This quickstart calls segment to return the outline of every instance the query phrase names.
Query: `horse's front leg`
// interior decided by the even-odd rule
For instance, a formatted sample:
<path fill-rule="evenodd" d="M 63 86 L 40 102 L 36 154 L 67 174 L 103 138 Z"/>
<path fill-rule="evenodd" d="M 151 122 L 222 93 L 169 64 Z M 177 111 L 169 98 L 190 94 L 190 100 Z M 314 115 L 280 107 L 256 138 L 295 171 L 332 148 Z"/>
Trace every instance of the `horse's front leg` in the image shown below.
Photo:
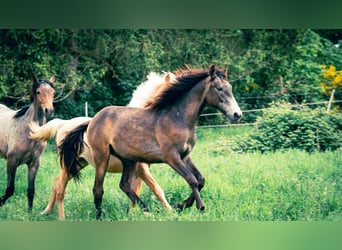
<path fill-rule="evenodd" d="M 133 205 L 137 204 L 143 207 L 144 212 L 149 212 L 148 208 L 134 191 L 135 188 L 132 180 L 136 174 L 137 166 L 138 168 L 138 163 L 129 160 L 123 159 L 121 159 L 123 167 L 123 170 L 119 186 L 120 186 L 121 190 L 128 196 L 131 201 Z"/>
<path fill-rule="evenodd" d="M 197 209 L 201 210 L 201 211 L 205 209 L 205 206 L 201 199 L 199 191 L 203 187 L 204 183 L 204 178 L 200 175 L 199 171 L 195 168 L 193 163 L 191 167 L 187 165 L 188 161 L 186 157 L 185 162 L 181 159 L 179 154 L 177 154 L 177 152 L 172 153 L 174 154 L 169 154 L 169 157 L 168 157 L 166 162 L 179 174 L 186 180 L 192 190 L 192 192 L 188 199 L 186 200 L 185 204 L 183 203 L 178 203 L 175 208 L 183 209 L 185 205 L 185 207 L 190 207 L 193 203 L 195 199 L 196 201 L 196 205 Z M 197 172 L 192 169 L 192 167 L 194 167 L 197 171 Z"/>
<path fill-rule="evenodd" d="M 18 164 L 16 158 L 14 157 L 8 156 L 7 159 L 7 187 L 4 195 L 0 197 L 0 206 L 3 206 L 7 200 L 8 198 L 12 196 L 15 190 L 15 178 Z"/>
<path fill-rule="evenodd" d="M 199 193 L 204 186 L 205 180 L 205 179 L 197 168 L 194 164 L 189 155 L 184 161 L 187 167 L 189 168 L 196 178 L 198 182 L 198 191 Z M 195 195 L 194 193 L 190 193 L 192 194 L 183 202 L 176 204 L 176 208 L 183 210 L 185 208 L 191 207 L 193 204 L 195 200 Z M 203 206 L 202 211 L 204 208 Z"/>
<path fill-rule="evenodd" d="M 38 158 L 38 159 L 30 164 L 28 164 L 28 186 L 27 190 L 28 206 L 28 210 L 31 211 L 32 211 L 34 195 L 35 195 L 35 180 L 36 176 L 40 163 L 40 158 Z"/>

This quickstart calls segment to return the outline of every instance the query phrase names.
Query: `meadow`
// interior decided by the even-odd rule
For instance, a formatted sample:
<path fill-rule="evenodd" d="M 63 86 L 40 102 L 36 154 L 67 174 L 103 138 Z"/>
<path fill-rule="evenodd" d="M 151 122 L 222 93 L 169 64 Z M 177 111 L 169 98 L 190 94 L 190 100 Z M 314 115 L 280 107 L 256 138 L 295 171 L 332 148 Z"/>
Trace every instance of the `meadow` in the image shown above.
<path fill-rule="evenodd" d="M 299 150 L 278 151 L 271 153 L 235 153 L 226 148 L 225 143 L 220 143 L 235 135 L 246 133 L 250 128 L 239 128 L 197 129 L 197 143 L 192 154 L 192 158 L 206 179 L 206 183 L 201 193 L 202 198 L 206 205 L 205 212 L 199 212 L 194 206 L 181 212 L 166 212 L 160 203 L 150 190 L 144 184 L 141 194 L 142 200 L 148 204 L 151 212 L 146 214 L 140 208 L 129 210 L 129 201 L 125 194 L 119 189 L 120 174 L 107 174 L 104 185 L 104 196 L 102 205 L 104 212 L 104 221 L 279 221 L 342 221 L 342 150 L 310 153 Z M 17 172 L 15 193 L 0 210 L 0 221 L 53 221 L 58 220 L 57 207 L 51 215 L 39 215 L 47 204 L 55 177 L 59 174 L 59 165 L 53 140 L 42 157 L 42 162 L 36 180 L 36 193 L 32 212 L 27 212 L 27 199 L 26 195 L 27 181 L 27 167 L 23 165 L 19 167 Z M 69 182 L 65 199 L 66 221 L 95 221 L 95 212 L 93 201 L 92 188 L 94 180 L 94 168 L 89 166 L 82 171 L 82 179 L 81 183 Z M 169 167 L 164 164 L 153 164 L 150 171 L 164 190 L 166 197 L 171 205 L 186 198 L 190 193 L 190 189 L 185 181 Z M 0 193 L 4 193 L 6 185 L 6 160 L 0 159 Z"/>

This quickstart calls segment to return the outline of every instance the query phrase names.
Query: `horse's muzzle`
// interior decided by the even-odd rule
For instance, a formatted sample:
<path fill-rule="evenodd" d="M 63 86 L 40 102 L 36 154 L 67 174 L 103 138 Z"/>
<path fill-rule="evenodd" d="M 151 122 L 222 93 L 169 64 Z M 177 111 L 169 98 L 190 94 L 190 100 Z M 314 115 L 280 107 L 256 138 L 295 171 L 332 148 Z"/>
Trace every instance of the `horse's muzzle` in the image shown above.
<path fill-rule="evenodd" d="M 242 112 L 234 112 L 233 116 L 233 120 L 235 121 L 239 121 L 240 120 L 242 116 Z"/>
<path fill-rule="evenodd" d="M 46 117 L 53 117 L 55 113 L 55 110 L 53 109 L 47 109 L 46 107 L 45 112 Z"/>

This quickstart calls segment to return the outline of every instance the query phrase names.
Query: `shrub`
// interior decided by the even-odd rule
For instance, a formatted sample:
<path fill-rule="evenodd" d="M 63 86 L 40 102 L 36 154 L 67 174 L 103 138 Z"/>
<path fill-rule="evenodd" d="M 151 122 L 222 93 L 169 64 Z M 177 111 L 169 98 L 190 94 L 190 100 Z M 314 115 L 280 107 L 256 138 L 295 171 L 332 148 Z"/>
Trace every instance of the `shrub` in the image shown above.
<path fill-rule="evenodd" d="M 328 113 L 323 109 L 311 109 L 305 106 L 294 108 L 287 104 L 273 104 L 270 108 L 265 110 L 257 119 L 257 125 L 250 133 L 244 136 L 237 136 L 231 146 L 231 150 L 240 152 L 259 151 L 264 152 L 291 149 L 300 149 L 309 152 L 317 151 L 334 150 L 338 149 L 342 144 L 342 115 L 339 113 Z"/>

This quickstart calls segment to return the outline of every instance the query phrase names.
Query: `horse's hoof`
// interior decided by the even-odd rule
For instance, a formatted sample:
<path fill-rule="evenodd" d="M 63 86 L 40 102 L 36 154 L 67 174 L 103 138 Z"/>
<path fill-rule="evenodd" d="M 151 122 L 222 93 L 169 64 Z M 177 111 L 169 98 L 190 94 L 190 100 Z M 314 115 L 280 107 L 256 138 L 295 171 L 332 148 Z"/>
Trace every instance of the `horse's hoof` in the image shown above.
<path fill-rule="evenodd" d="M 40 215 L 42 215 L 42 216 L 51 214 L 51 211 L 47 211 L 45 210 L 41 212 L 40 211 Z"/>
<path fill-rule="evenodd" d="M 0 206 L 3 206 L 5 204 L 5 200 L 3 196 L 1 197 L 0 198 Z"/>
<path fill-rule="evenodd" d="M 96 213 L 96 220 L 102 220 L 102 210 L 97 210 Z"/>
<path fill-rule="evenodd" d="M 182 202 L 180 202 L 176 204 L 172 207 L 177 211 L 183 211 L 185 206 L 186 205 Z"/>
<path fill-rule="evenodd" d="M 150 213 L 150 211 L 148 207 L 144 207 L 143 210 L 144 213 Z"/>

